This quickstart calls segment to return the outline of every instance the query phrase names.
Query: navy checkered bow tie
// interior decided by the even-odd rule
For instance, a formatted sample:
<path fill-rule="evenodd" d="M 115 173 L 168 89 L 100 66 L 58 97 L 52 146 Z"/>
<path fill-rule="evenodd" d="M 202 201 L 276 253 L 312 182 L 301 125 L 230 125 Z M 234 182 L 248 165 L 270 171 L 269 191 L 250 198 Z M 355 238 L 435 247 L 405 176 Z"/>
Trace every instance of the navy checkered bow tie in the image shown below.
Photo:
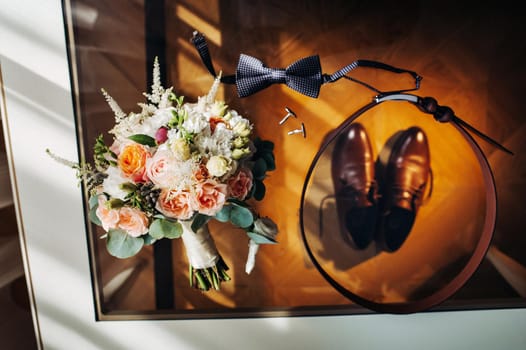
<path fill-rule="evenodd" d="M 273 84 L 280 83 L 285 84 L 290 88 L 301 93 L 314 98 L 318 97 L 321 85 L 323 84 L 320 61 L 318 56 L 311 56 L 300 59 L 290 65 L 285 69 L 268 68 L 258 59 L 248 55 L 242 54 L 240 56 L 235 78 L 238 93 L 240 97 L 246 97 L 267 87 Z"/>

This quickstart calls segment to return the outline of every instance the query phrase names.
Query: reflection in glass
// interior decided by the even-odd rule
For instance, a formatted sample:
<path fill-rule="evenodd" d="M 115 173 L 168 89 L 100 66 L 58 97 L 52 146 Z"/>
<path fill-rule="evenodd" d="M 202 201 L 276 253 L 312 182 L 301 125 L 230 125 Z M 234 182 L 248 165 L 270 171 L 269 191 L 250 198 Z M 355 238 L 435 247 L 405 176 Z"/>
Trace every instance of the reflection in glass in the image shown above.
<path fill-rule="evenodd" d="M 461 274 L 471 260 L 480 260 L 480 256 L 473 256 L 476 250 L 486 250 L 493 228 L 495 213 L 492 201 L 493 185 L 492 178 L 486 175 L 487 170 L 466 138 L 452 125 L 438 123 L 409 104 L 398 102 L 389 102 L 352 117 L 327 137 L 328 142 L 322 146 L 304 194 L 303 213 L 305 239 L 321 268 L 357 301 L 364 300 L 379 309 L 383 304 L 417 303 L 439 293 Z"/>

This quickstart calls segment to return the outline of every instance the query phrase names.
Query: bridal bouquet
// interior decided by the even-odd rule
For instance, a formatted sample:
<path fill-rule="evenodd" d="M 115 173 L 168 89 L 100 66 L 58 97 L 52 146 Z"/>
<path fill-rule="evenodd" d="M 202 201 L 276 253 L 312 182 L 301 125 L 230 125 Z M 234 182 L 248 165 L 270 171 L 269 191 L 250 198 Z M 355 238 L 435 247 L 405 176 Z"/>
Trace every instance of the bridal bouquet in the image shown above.
<path fill-rule="evenodd" d="M 221 281 L 229 281 L 228 268 L 217 249 L 206 224 L 212 219 L 230 223 L 246 231 L 249 241 L 249 250 L 246 268 L 247 274 L 252 270 L 259 244 L 276 243 L 277 226 L 269 217 L 260 217 L 249 203 L 249 199 L 262 200 L 265 194 L 264 180 L 267 172 L 275 169 L 273 143 L 252 137 L 253 125 L 245 118 L 215 98 L 220 80 L 215 80 L 208 94 L 199 98 L 196 103 L 183 103 L 183 96 L 176 96 L 172 88 L 164 89 L 161 85 L 158 61 L 155 60 L 153 71 L 154 77 L 151 94 L 144 93 L 148 103 L 139 103 L 141 112 L 125 114 L 116 102 L 106 91 L 101 90 L 115 116 L 115 125 L 109 132 L 113 137 L 113 143 L 108 147 L 100 134 L 94 145 L 94 164 L 75 164 L 48 152 L 53 158 L 76 169 L 79 177 L 86 185 L 89 192 L 90 220 L 104 229 L 107 249 L 110 254 L 118 258 L 128 258 L 138 253 L 143 247 L 161 239 L 182 239 L 190 265 L 190 284 L 202 290 L 219 289 Z"/>

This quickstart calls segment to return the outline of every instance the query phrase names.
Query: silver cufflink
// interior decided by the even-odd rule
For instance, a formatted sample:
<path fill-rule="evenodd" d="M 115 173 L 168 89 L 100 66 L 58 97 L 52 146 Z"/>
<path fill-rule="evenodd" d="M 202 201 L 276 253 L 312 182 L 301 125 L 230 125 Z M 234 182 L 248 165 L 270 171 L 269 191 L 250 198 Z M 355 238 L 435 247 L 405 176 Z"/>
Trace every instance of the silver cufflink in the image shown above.
<path fill-rule="evenodd" d="M 285 107 L 285 109 L 287 113 L 279 123 L 279 125 L 281 125 L 286 122 L 285 121 L 291 117 L 297 118 L 296 114 L 290 109 L 287 107 Z"/>
<path fill-rule="evenodd" d="M 302 134 L 305 139 L 306 137 L 306 132 L 305 128 L 304 123 L 301 123 L 301 128 L 299 129 L 292 130 L 288 132 L 288 135 L 301 134 Z"/>

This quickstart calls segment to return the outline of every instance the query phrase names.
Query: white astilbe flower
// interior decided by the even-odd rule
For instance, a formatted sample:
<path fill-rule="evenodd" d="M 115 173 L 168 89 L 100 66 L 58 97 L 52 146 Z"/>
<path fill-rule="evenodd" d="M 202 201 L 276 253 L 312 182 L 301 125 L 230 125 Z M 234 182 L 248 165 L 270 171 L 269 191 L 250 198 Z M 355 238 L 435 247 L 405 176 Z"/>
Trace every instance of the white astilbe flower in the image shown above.
<path fill-rule="evenodd" d="M 158 105 L 159 109 L 162 109 L 167 108 L 172 106 L 172 102 L 169 100 L 169 96 L 171 95 L 173 88 L 174 87 L 170 87 L 170 88 L 165 90 L 162 94 Z"/>
<path fill-rule="evenodd" d="M 157 107 L 155 105 L 143 103 L 138 103 L 138 107 L 139 105 L 141 108 L 141 112 L 140 114 L 144 116 L 148 116 L 152 115 L 157 111 Z"/>
<path fill-rule="evenodd" d="M 117 124 L 121 121 L 126 118 L 126 115 L 121 108 L 113 98 L 103 89 L 101 89 L 102 93 L 104 96 L 109 106 L 113 112 L 115 116 L 115 119 Z"/>
<path fill-rule="evenodd" d="M 160 73 L 160 69 L 158 59 L 158 57 L 155 57 L 154 61 L 153 74 L 153 82 L 151 88 L 152 89 L 151 94 L 143 93 L 144 96 L 150 101 L 155 104 L 159 104 L 161 102 L 162 96 L 165 91 L 162 85 L 161 84 Z"/>
<path fill-rule="evenodd" d="M 110 134 L 114 134 L 116 138 L 121 140 L 127 138 L 132 135 L 139 133 L 144 117 L 142 114 L 130 113 L 128 117 L 122 120 L 112 128 L 109 132 Z"/>

